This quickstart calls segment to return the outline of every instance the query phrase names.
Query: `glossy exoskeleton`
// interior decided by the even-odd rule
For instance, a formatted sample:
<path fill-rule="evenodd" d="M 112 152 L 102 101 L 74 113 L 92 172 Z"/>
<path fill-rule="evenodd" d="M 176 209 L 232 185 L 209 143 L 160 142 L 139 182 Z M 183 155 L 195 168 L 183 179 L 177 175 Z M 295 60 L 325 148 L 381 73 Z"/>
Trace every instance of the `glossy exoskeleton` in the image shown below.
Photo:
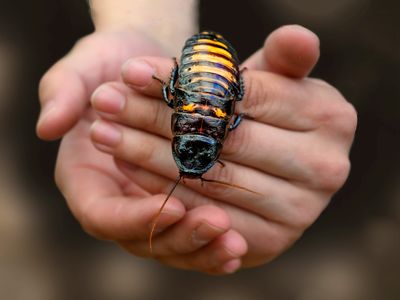
<path fill-rule="evenodd" d="M 218 160 L 222 148 L 229 131 L 235 129 L 242 119 L 243 114 L 234 115 L 235 102 L 242 100 L 244 93 L 244 85 L 240 70 L 237 54 L 232 45 L 219 34 L 212 32 L 201 32 L 189 38 L 184 45 L 179 65 L 175 60 L 175 66 L 172 71 L 169 84 L 164 83 L 161 79 L 153 77 L 162 83 L 163 98 L 168 105 L 174 109 L 171 122 L 172 130 L 174 136 L 172 142 L 172 153 L 179 170 L 179 177 L 160 210 L 161 211 L 172 192 L 182 178 L 198 178 L 204 181 L 220 183 L 237 187 L 237 186 L 214 180 L 207 180 L 202 177 Z M 151 249 L 151 239 L 158 216 L 156 217 L 150 236 L 150 251 Z"/>

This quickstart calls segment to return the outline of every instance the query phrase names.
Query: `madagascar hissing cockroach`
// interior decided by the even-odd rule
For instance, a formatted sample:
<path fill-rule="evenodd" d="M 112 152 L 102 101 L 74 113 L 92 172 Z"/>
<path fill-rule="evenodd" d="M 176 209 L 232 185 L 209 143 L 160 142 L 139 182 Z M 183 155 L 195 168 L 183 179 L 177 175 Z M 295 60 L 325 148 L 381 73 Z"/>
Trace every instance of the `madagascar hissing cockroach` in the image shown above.
<path fill-rule="evenodd" d="M 199 179 L 203 181 L 227 185 L 255 193 L 251 190 L 221 181 L 206 179 L 202 177 L 218 160 L 224 142 L 229 132 L 237 127 L 243 118 L 244 114 L 234 114 L 236 101 L 242 100 L 244 93 L 244 85 L 239 66 L 239 61 L 236 52 L 229 42 L 217 33 L 205 31 L 194 35 L 187 40 L 183 48 L 179 66 L 175 59 L 175 66 L 172 70 L 169 85 L 155 76 L 152 77 L 162 83 L 163 98 L 169 107 L 174 109 L 172 116 L 171 125 L 173 134 L 172 147 L 173 157 L 179 170 L 179 175 L 173 187 L 169 193 L 153 223 L 149 238 L 150 251 L 152 251 L 152 237 L 159 217 L 167 201 L 182 178 Z"/>

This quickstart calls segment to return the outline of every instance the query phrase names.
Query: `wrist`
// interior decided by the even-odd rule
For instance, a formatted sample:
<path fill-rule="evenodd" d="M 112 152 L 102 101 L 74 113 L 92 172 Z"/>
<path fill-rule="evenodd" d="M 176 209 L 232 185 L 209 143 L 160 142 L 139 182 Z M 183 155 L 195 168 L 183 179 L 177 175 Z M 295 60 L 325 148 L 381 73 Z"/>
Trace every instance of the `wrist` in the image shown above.
<path fill-rule="evenodd" d="M 96 31 L 138 31 L 146 35 L 155 40 L 174 56 L 179 52 L 185 40 L 196 31 L 198 26 L 197 7 L 197 0 L 172 0 L 168 1 L 162 0 L 117 0 L 89 0 L 92 17 Z"/>

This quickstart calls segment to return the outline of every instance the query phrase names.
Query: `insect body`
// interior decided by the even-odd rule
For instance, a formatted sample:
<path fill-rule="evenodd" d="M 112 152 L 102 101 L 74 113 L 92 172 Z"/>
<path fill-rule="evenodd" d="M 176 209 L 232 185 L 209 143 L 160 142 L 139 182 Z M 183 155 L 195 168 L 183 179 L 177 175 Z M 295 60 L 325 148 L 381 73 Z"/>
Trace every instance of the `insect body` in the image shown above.
<path fill-rule="evenodd" d="M 174 136 L 172 143 L 172 152 L 181 176 L 191 178 L 199 178 L 214 165 L 218 158 L 224 141 L 229 131 L 238 125 L 242 116 L 238 116 L 233 123 L 231 122 L 234 112 L 235 102 L 241 100 L 243 96 L 243 81 L 239 71 L 237 54 L 233 48 L 221 35 L 211 32 L 203 32 L 190 37 L 183 48 L 180 65 L 176 65 L 172 71 L 170 83 L 163 88 L 164 99 L 175 111 L 172 117 L 172 129 Z"/>
<path fill-rule="evenodd" d="M 237 186 L 214 180 L 203 179 L 202 175 L 210 169 L 218 160 L 222 148 L 229 131 L 237 127 L 242 119 L 243 113 L 234 117 L 235 102 L 242 100 L 244 93 L 244 86 L 240 71 L 238 58 L 235 50 L 221 35 L 211 32 L 201 32 L 188 39 L 183 48 L 179 66 L 176 62 L 168 85 L 160 79 L 153 77 L 163 83 L 163 98 L 170 107 L 174 109 L 171 122 L 172 130 L 174 136 L 172 142 L 172 153 L 179 170 L 179 176 L 174 186 L 160 210 L 160 213 L 172 192 L 182 178 L 198 178 L 202 180 L 224 184 L 237 187 Z M 158 217 L 157 215 L 150 236 L 150 251 L 151 249 L 151 239 Z"/>

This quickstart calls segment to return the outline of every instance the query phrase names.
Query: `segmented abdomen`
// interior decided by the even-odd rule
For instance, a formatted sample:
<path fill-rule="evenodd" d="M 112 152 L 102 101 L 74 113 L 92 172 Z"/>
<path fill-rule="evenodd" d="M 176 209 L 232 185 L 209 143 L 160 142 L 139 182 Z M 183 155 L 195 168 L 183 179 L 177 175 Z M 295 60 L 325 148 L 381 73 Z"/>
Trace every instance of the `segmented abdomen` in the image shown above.
<path fill-rule="evenodd" d="M 210 95 L 222 98 L 226 100 L 230 100 L 238 95 L 240 87 L 240 76 L 238 66 L 239 63 L 236 52 L 227 40 L 218 34 L 210 32 L 201 32 L 187 40 L 183 49 L 180 64 L 179 81 L 179 85 L 186 90 L 201 93 L 205 96 Z"/>
<path fill-rule="evenodd" d="M 173 127 L 174 132 L 178 134 L 188 133 L 184 128 L 190 129 L 191 133 L 200 133 L 209 135 L 214 137 L 222 142 L 226 135 L 226 129 L 231 118 L 234 112 L 234 103 L 240 97 L 241 91 L 241 84 L 238 58 L 236 52 L 230 44 L 221 35 L 211 32 L 202 32 L 189 38 L 184 45 L 180 62 L 177 88 L 184 93 L 178 96 L 179 100 L 179 106 L 175 108 L 178 114 L 196 114 L 191 116 L 174 116 L 173 124 L 178 125 Z"/>

